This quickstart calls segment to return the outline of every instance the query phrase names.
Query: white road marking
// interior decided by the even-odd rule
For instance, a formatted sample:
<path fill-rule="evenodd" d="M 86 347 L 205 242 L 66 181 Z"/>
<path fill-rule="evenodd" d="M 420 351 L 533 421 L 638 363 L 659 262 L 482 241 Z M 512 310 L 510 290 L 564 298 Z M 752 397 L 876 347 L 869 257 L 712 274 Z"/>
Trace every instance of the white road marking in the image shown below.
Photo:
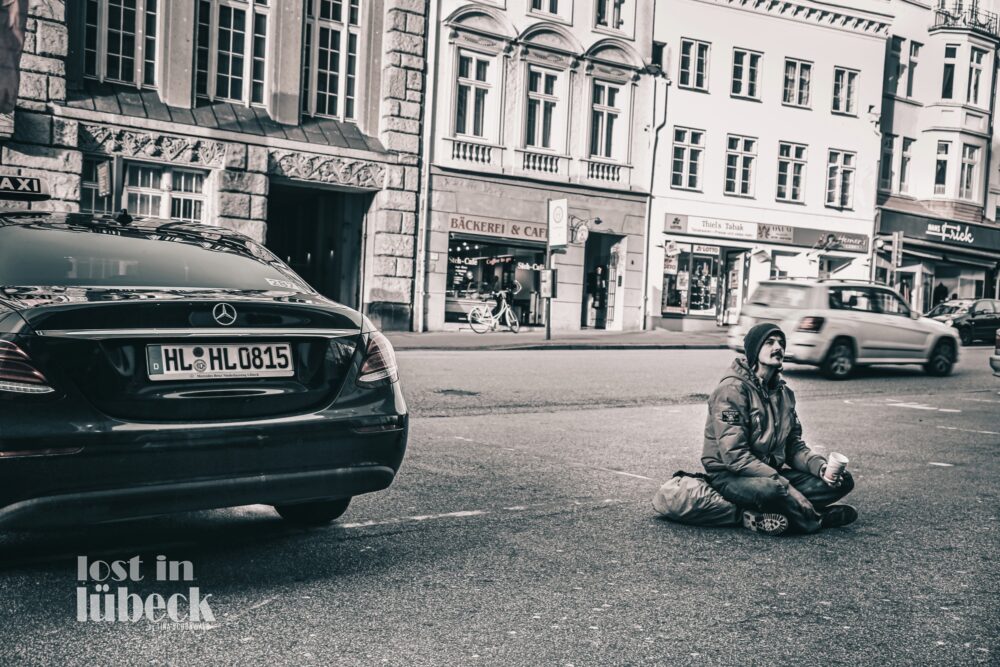
<path fill-rule="evenodd" d="M 434 515 L 422 515 L 384 520 L 380 521 L 373 520 L 361 522 L 337 524 L 340 528 L 350 529 L 398 524 L 408 522 L 419 522 L 438 519 L 451 518 L 460 518 L 485 515 L 489 512 L 482 510 L 473 510 L 471 511 L 462 511 L 446 513 Z"/>
<path fill-rule="evenodd" d="M 971 402 L 985 403 L 996 404 L 1000 404 L 1000 400 L 985 399 L 963 398 L 959 398 L 959 400 Z"/>
<path fill-rule="evenodd" d="M 965 429 L 956 427 L 940 426 L 935 427 L 944 430 L 951 430 L 963 432 L 980 434 L 993 435 L 1000 435 L 1000 432 L 988 431 L 983 430 Z"/>
<path fill-rule="evenodd" d="M 928 462 L 928 465 L 932 466 L 943 467 L 954 467 L 954 464 L 951 464 L 939 462 Z"/>
<path fill-rule="evenodd" d="M 920 404 L 910 403 L 889 403 L 888 406 L 891 407 L 895 407 L 912 409 L 933 411 L 937 411 L 938 409 L 933 407 Z"/>
<path fill-rule="evenodd" d="M 615 474 L 649 481 L 655 481 L 655 479 L 644 476 L 623 471 L 616 470 L 604 468 L 596 468 L 596 469 Z"/>

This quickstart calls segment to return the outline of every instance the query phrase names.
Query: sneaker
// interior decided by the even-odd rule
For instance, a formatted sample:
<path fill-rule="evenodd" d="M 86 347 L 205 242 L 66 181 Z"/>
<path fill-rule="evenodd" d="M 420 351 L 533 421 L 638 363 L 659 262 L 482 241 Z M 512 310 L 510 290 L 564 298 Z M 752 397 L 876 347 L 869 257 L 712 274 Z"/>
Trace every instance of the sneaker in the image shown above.
<path fill-rule="evenodd" d="M 858 511 L 852 506 L 844 504 L 830 506 L 820 512 L 821 516 L 821 524 L 823 528 L 832 528 L 845 526 L 852 523 L 858 519 Z"/>
<path fill-rule="evenodd" d="M 784 515 L 776 513 L 762 513 L 748 510 L 743 512 L 743 526 L 752 531 L 762 533 L 769 535 L 779 535 L 785 532 L 789 526 L 789 519 Z"/>

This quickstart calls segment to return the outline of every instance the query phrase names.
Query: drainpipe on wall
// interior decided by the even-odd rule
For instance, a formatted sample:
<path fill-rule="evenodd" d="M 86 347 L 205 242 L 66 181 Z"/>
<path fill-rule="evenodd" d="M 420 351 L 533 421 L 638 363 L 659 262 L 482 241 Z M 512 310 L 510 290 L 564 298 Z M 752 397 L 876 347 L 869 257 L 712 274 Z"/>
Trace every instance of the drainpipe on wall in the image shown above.
<path fill-rule="evenodd" d="M 665 126 L 667 117 L 666 110 L 670 81 L 661 68 L 656 67 L 654 83 L 654 98 L 653 123 L 657 122 L 656 108 L 659 97 L 657 93 L 662 80 L 664 89 L 662 118 L 654 128 L 650 174 L 650 183 L 646 208 L 646 249 L 644 253 L 643 288 L 642 331 L 649 329 L 649 299 L 650 249 L 651 245 L 653 189 L 655 184 L 656 161 L 660 133 Z"/>
<path fill-rule="evenodd" d="M 423 128 L 423 153 L 421 157 L 420 195 L 415 225 L 416 248 L 414 286 L 414 304 L 412 328 L 414 332 L 425 332 L 427 290 L 426 287 L 427 243 L 430 227 L 431 194 L 430 189 L 430 168 L 434 151 L 433 139 L 436 123 L 438 43 L 440 0 L 430 0 L 427 25 L 428 33 L 425 62 L 426 79 L 424 107 L 426 111 Z"/>

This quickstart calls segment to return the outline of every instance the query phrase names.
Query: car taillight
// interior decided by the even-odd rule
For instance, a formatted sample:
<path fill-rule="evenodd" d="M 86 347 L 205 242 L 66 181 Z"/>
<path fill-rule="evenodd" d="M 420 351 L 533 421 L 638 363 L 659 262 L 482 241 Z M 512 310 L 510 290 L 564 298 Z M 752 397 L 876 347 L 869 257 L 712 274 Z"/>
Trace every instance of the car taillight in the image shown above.
<path fill-rule="evenodd" d="M 998 329 L 996 333 L 995 346 L 995 354 L 1000 355 L 1000 329 Z"/>
<path fill-rule="evenodd" d="M 825 320 L 823 317 L 810 316 L 802 319 L 797 327 L 797 331 L 811 333 L 816 333 L 820 332 L 824 324 Z"/>
<path fill-rule="evenodd" d="M 46 378 L 33 364 L 29 356 L 17 345 L 11 341 L 0 339 L 0 392 L 7 392 L 27 394 L 46 394 L 54 391 Z"/>
<path fill-rule="evenodd" d="M 398 379 L 396 361 L 392 345 L 384 335 L 377 331 L 371 333 L 364 360 L 360 369 L 357 384 L 364 386 L 371 386 L 382 383 L 392 383 Z"/>

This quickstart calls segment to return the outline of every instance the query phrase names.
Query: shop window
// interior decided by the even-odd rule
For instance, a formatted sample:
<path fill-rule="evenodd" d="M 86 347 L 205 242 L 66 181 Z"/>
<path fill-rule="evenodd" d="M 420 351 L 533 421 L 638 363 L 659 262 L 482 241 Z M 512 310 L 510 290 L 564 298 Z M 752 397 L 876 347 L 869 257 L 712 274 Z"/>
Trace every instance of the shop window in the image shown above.
<path fill-rule="evenodd" d="M 805 108 L 810 108 L 811 63 L 793 59 L 785 59 L 785 65 L 783 95 L 783 104 Z"/>
<path fill-rule="evenodd" d="M 778 171 L 776 197 L 778 201 L 784 201 L 801 203 L 803 199 L 805 173 L 807 158 L 807 146 L 785 142 L 779 142 L 779 150 Z"/>
<path fill-rule="evenodd" d="M 551 149 L 557 148 L 556 140 L 560 99 L 558 87 L 559 73 L 534 66 L 529 66 L 528 71 L 527 104 L 525 135 L 525 145 L 529 147 Z"/>
<path fill-rule="evenodd" d="M 731 88 L 731 96 L 760 100 L 758 78 L 762 54 L 738 48 L 733 52 L 733 66 Z"/>
<path fill-rule="evenodd" d="M 156 87 L 156 41 L 158 30 L 158 0 L 86 0 L 84 11 L 84 76 L 98 80 L 132 84 L 138 87 Z"/>
<path fill-rule="evenodd" d="M 620 105 L 621 89 L 617 86 L 595 80 L 593 84 L 590 147 L 590 156 L 613 159 L 615 156 L 616 133 L 621 124 L 617 123 L 622 112 Z"/>
<path fill-rule="evenodd" d="M 851 152 L 833 150 L 829 152 L 827 180 L 826 206 L 835 208 L 848 209 L 852 208 L 854 178 L 856 162 L 856 154 Z"/>
<path fill-rule="evenodd" d="M 468 136 L 485 139 L 488 131 L 488 124 L 490 96 L 493 87 L 491 80 L 492 61 L 489 57 L 470 52 L 460 51 L 458 57 L 458 74 L 456 82 L 455 132 L 456 136 Z"/>
<path fill-rule="evenodd" d="M 517 245 L 503 239 L 488 239 L 452 234 L 449 238 L 448 267 L 446 288 L 445 319 L 451 322 L 466 321 L 469 309 L 485 301 L 490 301 L 492 292 L 513 286 L 516 281 L 521 287 L 520 293 L 512 296 L 511 306 L 522 323 L 532 325 L 544 324 L 544 310 L 540 292 L 541 271 L 545 268 L 545 245 Z"/>
<path fill-rule="evenodd" d="M 701 249 L 702 253 L 683 250 L 678 253 L 669 253 L 665 256 L 661 312 L 663 314 L 715 316 L 720 295 L 719 264 L 719 255 L 701 254 L 710 251 L 718 252 L 718 247 L 696 246 L 695 250 Z"/>
<path fill-rule="evenodd" d="M 754 192 L 754 175 L 756 159 L 757 138 L 729 135 L 727 139 L 726 169 L 725 176 L 724 190 L 727 195 L 747 197 L 752 197 Z"/>
<path fill-rule="evenodd" d="M 859 72 L 837 66 L 834 70 L 834 85 L 832 103 L 832 112 L 850 115 L 857 115 L 857 91 Z"/>
<path fill-rule="evenodd" d="M 679 83 L 681 87 L 705 91 L 708 91 L 708 71 L 710 46 L 708 43 L 689 39 L 681 39 L 681 55 L 679 67 Z"/>
<path fill-rule="evenodd" d="M 268 0 L 199 0 L 196 53 L 195 90 L 198 97 L 214 100 L 223 100 L 245 104 L 263 104 L 265 100 L 265 63 L 268 19 Z"/>
<path fill-rule="evenodd" d="M 702 156 L 704 148 L 704 131 L 677 127 L 674 131 L 671 184 L 675 188 L 696 190 L 701 188 L 700 176 Z"/>

